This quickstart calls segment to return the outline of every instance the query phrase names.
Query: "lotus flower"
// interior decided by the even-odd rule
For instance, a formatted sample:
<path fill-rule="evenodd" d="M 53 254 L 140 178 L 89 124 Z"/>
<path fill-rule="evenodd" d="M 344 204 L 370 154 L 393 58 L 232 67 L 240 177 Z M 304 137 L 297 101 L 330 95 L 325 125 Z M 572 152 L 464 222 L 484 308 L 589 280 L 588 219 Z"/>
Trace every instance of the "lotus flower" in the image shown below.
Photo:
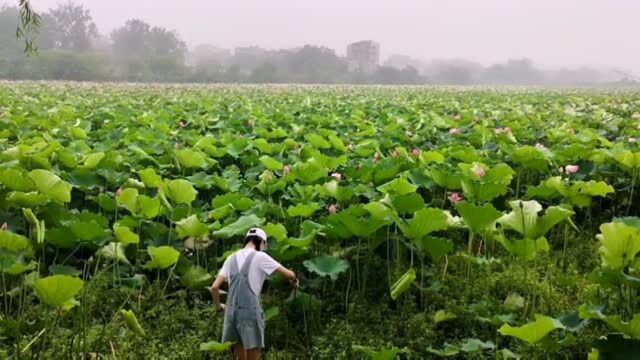
<path fill-rule="evenodd" d="M 391 155 L 393 157 L 398 157 L 399 155 L 398 151 L 396 150 L 394 150 Z"/>
<path fill-rule="evenodd" d="M 182 128 L 184 128 L 185 124 L 183 121 L 180 121 L 179 123 L 179 127 Z"/>
<path fill-rule="evenodd" d="M 573 135 L 574 133 L 575 135 L 575 130 L 573 128 L 569 128 L 567 131 L 568 133 Z"/>
<path fill-rule="evenodd" d="M 537 143 L 535 146 L 536 149 L 542 151 L 547 150 L 547 147 L 544 145 L 540 143 Z"/>
<path fill-rule="evenodd" d="M 335 172 L 331 174 L 331 177 L 336 180 L 338 181 L 342 179 L 342 175 L 339 173 Z"/>
<path fill-rule="evenodd" d="M 333 204 L 332 204 L 327 208 L 329 212 L 329 213 L 334 214 L 338 212 L 338 208 L 337 205 Z"/>
<path fill-rule="evenodd" d="M 636 143 L 637 141 L 637 139 L 633 137 L 629 137 L 627 141 L 630 143 Z"/>
<path fill-rule="evenodd" d="M 249 127 L 253 127 L 254 126 L 256 121 L 254 120 L 256 119 L 249 119 L 247 122 L 247 123 Z"/>
<path fill-rule="evenodd" d="M 285 165 L 283 168 L 283 175 L 287 175 L 290 173 L 290 169 L 291 170 L 289 165 Z"/>
<path fill-rule="evenodd" d="M 5 231 L 8 230 L 8 225 L 6 222 L 2 224 L 1 229 L 1 230 Z"/>
<path fill-rule="evenodd" d="M 578 172 L 579 168 L 579 166 L 577 165 L 567 165 L 565 168 L 566 174 L 572 174 Z"/>
<path fill-rule="evenodd" d="M 420 150 L 416 148 L 413 148 L 411 154 L 414 157 L 418 157 L 420 154 Z"/>
<path fill-rule="evenodd" d="M 449 134 L 454 135 L 458 135 L 460 132 L 461 131 L 457 128 L 452 128 L 449 130 Z"/>
<path fill-rule="evenodd" d="M 455 204 L 463 200 L 463 199 L 458 192 L 452 192 L 448 197 L 449 201 L 450 201 Z"/>
<path fill-rule="evenodd" d="M 353 143 L 349 143 L 347 146 L 347 148 L 349 151 L 353 151 L 354 147 Z"/>
<path fill-rule="evenodd" d="M 493 131 L 495 135 L 498 135 L 502 133 L 503 131 L 503 129 L 501 128 L 494 128 Z"/>
<path fill-rule="evenodd" d="M 124 189 L 120 188 L 116 191 L 115 196 L 115 197 L 119 197 L 121 194 L 123 190 Z"/>
<path fill-rule="evenodd" d="M 511 128 L 509 127 L 505 127 L 504 126 L 503 131 L 507 134 L 511 133 Z"/>
<path fill-rule="evenodd" d="M 561 174 L 564 173 L 564 169 L 562 166 L 558 168 L 558 170 Z"/>
<path fill-rule="evenodd" d="M 472 170 L 475 175 L 481 178 L 485 176 L 486 174 L 485 169 L 479 166 L 477 166 L 472 169 L 474 170 Z"/>

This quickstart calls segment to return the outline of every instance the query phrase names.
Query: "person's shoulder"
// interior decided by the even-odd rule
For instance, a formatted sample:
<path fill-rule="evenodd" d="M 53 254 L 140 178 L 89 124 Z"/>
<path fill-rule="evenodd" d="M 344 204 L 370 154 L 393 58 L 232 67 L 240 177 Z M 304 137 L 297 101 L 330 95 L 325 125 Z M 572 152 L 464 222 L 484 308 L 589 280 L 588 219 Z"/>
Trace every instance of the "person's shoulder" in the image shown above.
<path fill-rule="evenodd" d="M 262 260 L 273 261 L 275 260 L 268 254 L 262 251 L 257 251 L 256 253 L 256 257 Z"/>

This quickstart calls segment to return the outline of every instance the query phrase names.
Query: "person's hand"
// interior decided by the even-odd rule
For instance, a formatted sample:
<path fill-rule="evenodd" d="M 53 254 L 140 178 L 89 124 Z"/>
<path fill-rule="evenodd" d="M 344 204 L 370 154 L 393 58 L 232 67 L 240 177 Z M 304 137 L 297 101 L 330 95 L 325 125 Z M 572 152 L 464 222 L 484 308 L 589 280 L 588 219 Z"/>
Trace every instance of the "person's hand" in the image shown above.
<path fill-rule="evenodd" d="M 217 305 L 217 311 L 219 312 L 223 312 L 225 308 L 225 304 L 220 303 L 220 304 Z"/>
<path fill-rule="evenodd" d="M 296 277 L 290 280 L 291 285 L 295 288 L 298 288 L 299 286 L 299 280 L 296 275 Z"/>

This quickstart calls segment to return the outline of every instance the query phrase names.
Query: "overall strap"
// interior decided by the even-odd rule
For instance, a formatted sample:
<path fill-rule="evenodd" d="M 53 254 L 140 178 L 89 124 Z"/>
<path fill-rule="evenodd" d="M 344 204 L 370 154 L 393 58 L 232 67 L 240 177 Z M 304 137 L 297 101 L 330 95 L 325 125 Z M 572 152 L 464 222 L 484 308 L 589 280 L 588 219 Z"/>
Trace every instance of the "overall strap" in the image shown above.
<path fill-rule="evenodd" d="M 230 263 L 229 262 L 230 266 L 229 275 L 234 275 L 238 273 L 239 273 L 238 260 L 237 255 L 238 251 L 237 251 L 232 255 L 233 257 L 233 259 L 229 259 Z"/>
<path fill-rule="evenodd" d="M 245 260 L 245 261 L 240 272 L 245 275 L 248 275 L 249 270 L 251 263 L 257 252 L 258 251 L 252 251 L 247 257 Z"/>

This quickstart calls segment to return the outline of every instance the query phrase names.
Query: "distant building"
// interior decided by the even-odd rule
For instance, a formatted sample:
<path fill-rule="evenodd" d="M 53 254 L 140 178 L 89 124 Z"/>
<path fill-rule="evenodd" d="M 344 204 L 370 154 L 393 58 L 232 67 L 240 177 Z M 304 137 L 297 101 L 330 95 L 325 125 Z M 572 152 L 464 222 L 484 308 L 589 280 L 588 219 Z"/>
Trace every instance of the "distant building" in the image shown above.
<path fill-rule="evenodd" d="M 375 72 L 379 64 L 380 50 L 379 44 L 373 41 L 367 40 L 369 41 L 362 41 L 354 43 L 348 45 L 347 50 L 347 58 L 350 71 L 356 71 L 368 74 Z"/>

